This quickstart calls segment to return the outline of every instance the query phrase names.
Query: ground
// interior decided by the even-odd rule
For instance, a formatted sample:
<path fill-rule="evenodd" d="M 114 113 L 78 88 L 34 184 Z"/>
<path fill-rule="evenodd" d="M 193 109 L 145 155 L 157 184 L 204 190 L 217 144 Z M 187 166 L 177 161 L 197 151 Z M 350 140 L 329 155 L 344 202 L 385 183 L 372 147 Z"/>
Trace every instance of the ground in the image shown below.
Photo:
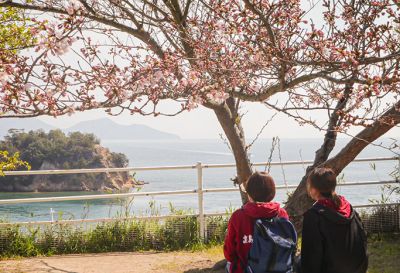
<path fill-rule="evenodd" d="M 175 273 L 179 272 L 186 273 L 224 273 L 220 265 L 219 269 L 212 269 L 216 264 L 224 258 L 221 250 L 221 246 L 201 251 L 191 252 L 176 252 L 160 253 L 154 252 L 132 253 L 113 253 L 101 254 L 71 255 L 47 257 L 40 257 L 27 259 L 7 260 L 0 262 L 0 273 L 99 273 L 148 273 L 152 272 Z"/>
<path fill-rule="evenodd" d="M 116 253 L 75 255 L 70 255 L 47 257 L 42 257 L 7 260 L 0 261 L 0 273 L 111 273 L 148 273 L 152 272 L 175 273 L 224 273 L 222 259 L 223 261 L 222 246 L 215 246 L 204 250 L 189 252 L 190 251 L 168 252 Z M 375 236 L 369 241 L 370 267 L 368 273 L 396 273 L 400 272 L 400 234 L 393 234 L 384 236 Z"/>

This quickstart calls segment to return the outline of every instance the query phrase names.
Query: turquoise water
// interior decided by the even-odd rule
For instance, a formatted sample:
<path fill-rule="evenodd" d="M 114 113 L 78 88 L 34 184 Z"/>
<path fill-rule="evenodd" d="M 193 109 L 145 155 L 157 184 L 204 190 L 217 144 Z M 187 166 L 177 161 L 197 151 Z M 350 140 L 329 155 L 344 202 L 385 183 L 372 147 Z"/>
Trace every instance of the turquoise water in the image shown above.
<path fill-rule="evenodd" d="M 230 163 L 235 162 L 227 146 L 220 140 L 176 140 L 172 141 L 143 141 L 123 142 L 115 141 L 111 142 L 103 141 L 101 145 L 109 147 L 112 151 L 126 153 L 130 161 L 130 166 L 154 166 L 193 165 L 199 161 L 205 164 Z M 125 212 L 126 207 L 121 200 L 114 201 L 108 200 L 91 200 L 87 201 L 72 201 L 52 203 L 38 203 L 14 205 L 0 205 L 0 217 L 12 221 L 50 220 L 50 208 L 55 211 L 54 218 L 70 219 L 111 217 Z M 148 183 L 143 187 L 142 191 L 160 191 L 193 189 L 197 187 L 197 181 L 196 170 L 176 170 L 172 171 L 153 171 L 136 173 L 136 177 Z M 176 208 L 197 210 L 197 194 L 189 195 L 176 195 L 149 197 L 136 197 L 129 208 L 130 213 L 138 215 L 150 213 L 149 202 L 155 203 L 154 210 L 160 213 L 168 213 L 170 203 Z M 389 175 L 394 169 L 397 162 L 376 162 L 374 168 L 368 163 L 352 163 L 343 172 L 345 181 L 385 180 L 392 179 Z M 320 144 L 320 139 L 304 139 L 300 140 L 282 139 L 280 147 L 281 161 L 302 160 L 308 160 L 313 158 L 315 151 Z M 206 212 L 223 212 L 228 208 L 241 206 L 238 192 L 228 193 L 205 193 L 204 198 L 204 204 Z M 339 193 L 343 194 L 354 204 L 363 204 L 368 203 L 370 199 L 379 198 L 381 193 L 380 186 L 373 186 L 349 187 L 338 188 Z M 231 179 L 235 174 L 235 168 L 223 168 L 219 169 L 204 169 L 204 188 L 229 187 L 233 185 Z M 305 166 L 285 166 L 283 170 L 280 166 L 272 167 L 270 172 L 275 179 L 277 184 L 297 184 L 303 175 Z M 0 193 L 0 199 L 25 198 L 90 194 L 97 193 L 77 192 L 60 192 L 58 193 Z M 251 149 L 251 158 L 253 162 L 267 161 L 271 147 L 271 140 L 259 140 Z M 380 147 L 370 146 L 361 153 L 358 157 L 375 157 L 394 156 L 391 152 Z M 276 199 L 281 202 L 287 198 L 285 190 L 279 190 Z M 339 140 L 334 153 L 345 144 L 347 140 Z M 279 154 L 276 149 L 273 156 L 273 161 L 279 161 Z M 391 143 L 391 139 L 383 142 Z M 265 170 L 262 166 L 257 170 Z"/>

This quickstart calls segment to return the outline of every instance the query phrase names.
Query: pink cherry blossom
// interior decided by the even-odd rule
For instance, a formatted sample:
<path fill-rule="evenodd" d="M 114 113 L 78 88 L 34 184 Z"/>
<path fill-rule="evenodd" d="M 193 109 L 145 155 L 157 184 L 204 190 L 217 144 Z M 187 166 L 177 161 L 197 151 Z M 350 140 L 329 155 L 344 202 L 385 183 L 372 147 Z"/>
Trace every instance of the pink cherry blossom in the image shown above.
<path fill-rule="evenodd" d="M 77 1 L 42 1 L 32 0 L 30 4 L 40 9 L 57 9 L 57 13 L 45 13 L 32 19 L 37 25 L 30 31 L 38 38 L 33 50 L 20 50 L 14 55 L 1 52 L 0 61 L 9 65 L 0 65 L 0 92 L 3 101 L 0 107 L 3 113 L 32 114 L 39 110 L 43 113 L 55 115 L 71 113 L 71 109 L 82 111 L 86 109 L 119 107 L 132 113 L 160 115 L 156 105 L 162 100 L 170 99 L 177 102 L 176 112 L 193 109 L 198 105 L 223 105 L 229 99 L 265 102 L 274 99 L 276 93 L 286 94 L 287 100 L 280 100 L 276 106 L 305 109 L 326 107 L 344 99 L 345 82 L 354 81 L 347 108 L 342 110 L 345 122 L 357 122 L 360 118 L 353 119 L 359 111 L 364 111 L 371 119 L 374 107 L 369 101 L 398 95 L 399 69 L 398 64 L 400 48 L 393 22 L 400 22 L 399 9 L 386 0 L 369 3 L 369 9 L 355 9 L 351 0 L 341 0 L 334 3 L 323 1 L 322 6 L 309 13 L 299 0 L 256 1 L 224 0 L 191 1 L 185 19 L 180 22 L 172 9 L 161 2 L 154 6 L 142 1 L 88 1 L 88 7 Z M 312 12 L 320 14 L 324 24 L 315 24 Z M 30 88 L 25 87 L 26 82 L 34 83 Z"/>

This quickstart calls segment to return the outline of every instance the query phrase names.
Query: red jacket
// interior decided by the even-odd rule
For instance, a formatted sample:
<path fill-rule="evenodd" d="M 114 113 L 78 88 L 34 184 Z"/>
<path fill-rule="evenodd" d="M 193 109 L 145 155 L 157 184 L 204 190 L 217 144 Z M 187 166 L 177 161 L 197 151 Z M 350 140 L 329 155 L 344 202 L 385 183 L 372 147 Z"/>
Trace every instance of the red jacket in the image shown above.
<path fill-rule="evenodd" d="M 277 216 L 288 219 L 288 215 L 286 211 L 280 207 L 279 203 L 274 202 L 264 203 L 254 203 L 250 202 L 234 212 L 231 217 L 228 224 L 228 229 L 224 244 L 224 254 L 227 261 L 231 262 L 230 273 L 243 273 L 241 264 L 247 265 L 247 257 L 253 241 L 253 229 L 256 218 L 271 218 Z"/>

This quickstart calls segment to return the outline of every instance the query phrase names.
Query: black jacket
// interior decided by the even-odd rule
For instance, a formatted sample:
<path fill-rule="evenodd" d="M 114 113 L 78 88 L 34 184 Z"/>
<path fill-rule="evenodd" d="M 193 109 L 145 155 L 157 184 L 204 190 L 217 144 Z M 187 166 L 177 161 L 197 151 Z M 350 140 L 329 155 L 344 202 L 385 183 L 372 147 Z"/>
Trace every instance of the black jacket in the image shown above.
<path fill-rule="evenodd" d="M 304 218 L 302 236 L 301 261 L 301 273 L 366 273 L 368 266 L 366 236 L 359 217 L 352 207 L 349 219 L 332 209 L 316 204 L 309 210 L 304 214 Z"/>

